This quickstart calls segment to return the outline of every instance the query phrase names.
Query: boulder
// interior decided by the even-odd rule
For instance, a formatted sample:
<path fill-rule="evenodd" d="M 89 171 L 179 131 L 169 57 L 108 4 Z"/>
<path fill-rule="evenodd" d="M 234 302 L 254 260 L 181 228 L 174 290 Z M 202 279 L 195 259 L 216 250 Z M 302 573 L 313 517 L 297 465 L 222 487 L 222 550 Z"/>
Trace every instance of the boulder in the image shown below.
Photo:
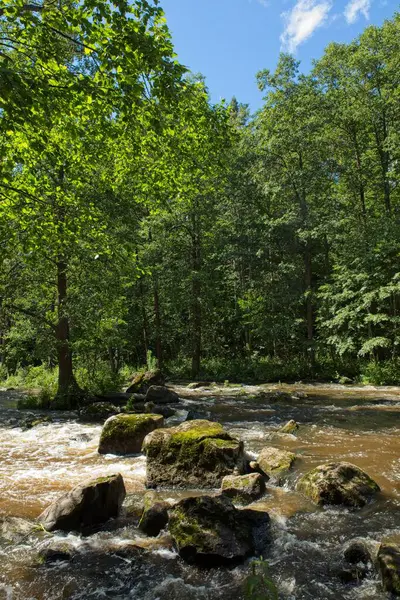
<path fill-rule="evenodd" d="M 165 377 L 161 371 L 157 369 L 157 370 L 137 374 L 132 381 L 130 386 L 126 390 L 127 393 L 133 393 L 146 394 L 150 386 L 154 385 L 159 386 L 163 386 L 165 383 Z"/>
<path fill-rule="evenodd" d="M 296 489 L 313 500 L 317 505 L 344 505 L 350 507 L 362 507 L 380 490 L 379 486 L 364 472 L 356 466 L 346 462 L 339 463 L 328 463 L 317 467 L 308 473 L 301 477 L 297 484 Z"/>
<path fill-rule="evenodd" d="M 58 530 L 82 532 L 88 528 L 104 523 L 111 518 L 118 517 L 126 492 L 122 475 L 118 474 L 93 480 L 85 485 L 75 487 L 72 491 L 66 493 L 54 501 L 38 518 L 40 524 L 48 531 Z"/>
<path fill-rule="evenodd" d="M 44 547 L 39 550 L 38 556 L 38 560 L 40 564 L 50 565 L 54 563 L 61 562 L 67 562 L 73 559 L 73 558 L 76 553 L 74 546 L 65 542 L 53 542 L 49 545 Z"/>
<path fill-rule="evenodd" d="M 250 474 L 239 476 L 231 475 L 233 476 L 225 476 L 222 481 L 221 492 L 224 496 L 227 496 L 235 500 L 245 503 L 251 502 L 261 497 L 264 493 L 266 488 L 263 476 L 258 473 L 250 473 Z"/>
<path fill-rule="evenodd" d="M 166 419 L 171 417 L 175 415 L 176 411 L 170 407 L 165 405 L 156 405 L 152 402 L 147 402 L 144 406 L 145 412 L 161 415 Z"/>
<path fill-rule="evenodd" d="M 373 545 L 374 546 L 375 542 L 368 540 L 363 539 L 354 539 L 347 542 L 343 548 L 343 556 L 347 563 L 352 564 L 356 564 L 361 563 L 365 565 L 372 564 L 375 562 Z"/>
<path fill-rule="evenodd" d="M 266 447 L 262 449 L 257 460 L 258 466 L 262 471 L 264 473 L 270 477 L 279 480 L 281 476 L 288 472 L 293 464 L 296 458 L 294 453 L 278 449 L 274 447 Z"/>
<path fill-rule="evenodd" d="M 162 416 L 153 414 L 119 414 L 108 419 L 105 423 L 101 433 L 98 451 L 101 455 L 109 453 L 121 455 L 140 453 L 144 439 L 148 433 L 163 425 L 164 420 Z"/>
<path fill-rule="evenodd" d="M 242 562 L 249 556 L 262 552 L 269 540 L 269 516 L 266 512 L 236 509 L 229 498 L 222 496 L 213 497 L 207 496 L 186 498 L 178 503 L 170 512 L 169 530 L 181 558 L 189 563 L 206 567 L 225 566 L 233 565 Z"/>
<path fill-rule="evenodd" d="M 188 488 L 213 488 L 220 487 L 222 478 L 235 472 L 241 474 L 245 472 L 245 465 L 243 443 L 231 437 L 219 423 L 211 422 L 204 420 L 188 421 L 176 427 L 155 430 L 145 438 L 143 448 L 147 456 L 147 487 L 154 487 L 158 486 Z"/>
<path fill-rule="evenodd" d="M 108 402 L 97 402 L 86 406 L 81 409 L 79 413 L 79 420 L 85 422 L 103 422 L 109 417 L 119 413 L 119 408 L 112 404 Z"/>
<path fill-rule="evenodd" d="M 139 525 L 139 529 L 148 536 L 155 537 L 167 526 L 169 517 L 168 516 L 168 510 L 170 506 L 167 502 L 157 501 L 157 499 L 153 493 L 146 493 L 144 500 L 144 506 Z"/>
<path fill-rule="evenodd" d="M 152 385 L 148 390 L 146 396 L 146 402 L 151 402 L 155 404 L 166 404 L 177 403 L 180 401 L 178 396 L 176 393 L 164 386 L 160 386 Z"/>
<path fill-rule="evenodd" d="M 382 543 L 378 552 L 378 564 L 382 579 L 382 583 L 385 591 L 392 593 L 395 596 L 400 596 L 400 546 L 396 544 Z"/>
<path fill-rule="evenodd" d="M 299 424 L 293 419 L 289 421 L 283 426 L 278 430 L 278 433 L 285 434 L 295 434 L 295 433 L 299 428 Z"/>

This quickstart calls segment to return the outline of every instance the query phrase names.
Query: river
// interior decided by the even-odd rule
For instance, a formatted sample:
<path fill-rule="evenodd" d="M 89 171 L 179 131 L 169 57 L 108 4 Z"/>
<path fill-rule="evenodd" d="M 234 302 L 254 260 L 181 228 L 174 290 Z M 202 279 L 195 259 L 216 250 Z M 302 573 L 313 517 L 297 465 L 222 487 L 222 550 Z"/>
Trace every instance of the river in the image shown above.
<path fill-rule="evenodd" d="M 190 410 L 223 424 L 231 434 L 243 440 L 248 454 L 255 457 L 263 446 L 271 445 L 294 451 L 299 457 L 291 474 L 282 488 L 268 484 L 266 495 L 251 507 L 270 512 L 273 540 L 264 554 L 281 598 L 287 600 L 381 600 L 386 598 L 377 575 L 372 574 L 356 586 L 342 583 L 336 572 L 343 544 L 357 536 L 374 540 L 400 541 L 400 389 L 330 385 L 271 386 L 243 386 L 190 390 L 175 385 L 175 390 L 184 398 L 177 415 L 167 422 L 176 423 Z M 33 413 L 16 410 L 17 391 L 0 391 L 0 600 L 122 599 L 165 600 L 240 600 L 243 580 L 249 567 L 204 571 L 185 565 L 178 557 L 167 535 L 151 541 L 139 533 L 127 516 L 89 537 L 53 534 L 51 540 L 67 544 L 76 551 L 72 560 L 49 565 L 38 560 L 38 552 L 48 541 L 49 535 L 37 528 L 32 530 L 30 523 L 58 494 L 94 477 L 118 472 L 123 475 L 127 491 L 126 510 L 128 516 L 145 491 L 145 456 L 120 457 L 97 454 L 101 426 L 79 423 L 75 414 L 51 413 L 52 422 L 26 428 L 23 421 Z M 346 460 L 364 469 L 382 488 L 378 498 L 361 510 L 353 511 L 343 508 L 317 508 L 293 489 L 297 478 L 312 467 L 332 460 Z M 301 425 L 296 436 L 270 437 L 276 428 L 293 418 Z M 161 493 L 162 498 L 175 499 L 183 494 L 168 490 Z M 264 393 L 267 389 L 285 393 L 271 401 Z"/>

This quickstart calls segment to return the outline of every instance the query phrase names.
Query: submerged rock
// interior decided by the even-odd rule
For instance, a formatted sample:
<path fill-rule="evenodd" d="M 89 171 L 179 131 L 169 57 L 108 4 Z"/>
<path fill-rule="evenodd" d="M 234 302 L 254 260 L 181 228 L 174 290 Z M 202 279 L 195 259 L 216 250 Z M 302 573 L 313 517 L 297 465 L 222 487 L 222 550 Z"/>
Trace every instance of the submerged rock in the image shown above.
<path fill-rule="evenodd" d="M 193 382 L 188 384 L 187 387 L 188 389 L 195 390 L 201 388 L 208 388 L 212 386 L 214 384 L 211 382 L 200 381 L 198 382 Z"/>
<path fill-rule="evenodd" d="M 279 479 L 283 475 L 289 471 L 297 456 L 294 453 L 278 449 L 274 447 L 266 447 L 262 449 L 257 461 L 258 466 L 262 471 L 264 473 L 270 477 Z"/>
<path fill-rule="evenodd" d="M 220 486 L 222 478 L 235 472 L 242 474 L 245 466 L 243 447 L 243 443 L 231 437 L 219 423 L 202 420 L 184 422 L 179 426 L 166 429 L 157 429 L 145 438 L 143 448 L 147 456 L 147 483 L 148 487 L 164 486 L 169 487 L 173 486 L 191 488 L 213 488 Z"/>
<path fill-rule="evenodd" d="M 165 382 L 165 377 L 160 370 L 157 369 L 153 371 L 148 371 L 144 373 L 140 373 L 134 377 L 131 384 L 126 391 L 128 393 L 133 393 L 146 394 L 149 388 L 154 385 L 159 386 L 164 386 Z"/>
<path fill-rule="evenodd" d="M 362 507 L 380 490 L 379 486 L 364 472 L 356 466 L 346 462 L 340 463 L 328 463 L 317 467 L 302 477 L 297 484 L 296 489 L 300 492 L 311 498 L 316 504 L 323 505 L 344 505 L 350 507 Z"/>
<path fill-rule="evenodd" d="M 48 531 L 60 530 L 67 531 L 83 531 L 87 528 L 104 523 L 109 519 L 118 516 L 126 494 L 124 482 L 121 474 L 116 474 L 94 480 L 85 485 L 76 487 L 71 491 L 64 494 L 53 502 L 38 518 L 39 523 Z"/>
<path fill-rule="evenodd" d="M 378 556 L 378 564 L 382 579 L 383 586 L 386 591 L 391 593 L 395 596 L 400 596 L 400 546 L 396 544 L 382 543 L 379 549 Z"/>
<path fill-rule="evenodd" d="M 236 500 L 244 502 L 251 502 L 261 497 L 264 493 L 266 488 L 265 483 L 265 479 L 258 473 L 250 473 L 250 474 L 239 476 L 225 476 L 222 481 L 221 492 L 224 495 Z"/>
<path fill-rule="evenodd" d="M 257 554 L 263 550 L 269 541 L 269 515 L 264 512 L 236 509 L 229 498 L 222 496 L 213 497 L 207 496 L 183 499 L 170 512 L 169 530 L 180 555 L 186 562 L 207 567 L 226 566 L 240 563 L 244 561 L 246 557 Z"/>
<path fill-rule="evenodd" d="M 109 453 L 122 455 L 140 453 L 144 439 L 148 433 L 159 427 L 163 426 L 164 420 L 162 416 L 154 414 L 119 414 L 108 419 L 105 423 L 101 433 L 98 451 L 101 455 Z"/>
<path fill-rule="evenodd" d="M 152 385 L 148 390 L 146 396 L 146 402 L 152 402 L 155 404 L 166 404 L 177 403 L 180 401 L 178 396 L 176 393 L 164 386 L 160 386 Z"/>
<path fill-rule="evenodd" d="M 374 553 L 374 546 L 377 544 L 371 540 L 361 539 L 356 538 L 347 542 L 343 548 L 343 556 L 346 561 L 350 564 L 356 564 L 361 563 L 366 565 L 370 563 L 373 564 L 377 558 L 372 555 L 376 554 L 376 549 Z"/>
<path fill-rule="evenodd" d="M 299 424 L 293 419 L 289 421 L 283 426 L 278 430 L 278 433 L 283 434 L 295 434 L 295 433 L 299 428 Z"/>

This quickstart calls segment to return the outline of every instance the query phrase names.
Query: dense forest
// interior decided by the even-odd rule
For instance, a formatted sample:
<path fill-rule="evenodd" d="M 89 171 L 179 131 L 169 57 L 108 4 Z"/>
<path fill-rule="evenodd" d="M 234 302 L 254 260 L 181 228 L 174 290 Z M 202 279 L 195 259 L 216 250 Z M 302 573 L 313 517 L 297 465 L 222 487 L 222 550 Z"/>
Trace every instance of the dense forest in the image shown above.
<path fill-rule="evenodd" d="M 213 106 L 203 76 L 190 73 L 176 58 L 166 20 L 158 2 L 115 0 L 51 1 L 36 4 L 3 0 L 0 18 L 0 379 L 23 386 L 38 381 L 47 393 L 76 399 L 84 388 L 94 391 L 118 387 L 136 367 L 156 364 L 173 377 L 255 381 L 312 379 L 400 384 L 400 94 L 400 14 L 380 27 L 369 27 L 349 45 L 331 43 L 307 75 L 293 56 L 281 54 L 274 73 L 266 70 L 256 74 L 264 105 L 255 115 L 236 98 Z"/>

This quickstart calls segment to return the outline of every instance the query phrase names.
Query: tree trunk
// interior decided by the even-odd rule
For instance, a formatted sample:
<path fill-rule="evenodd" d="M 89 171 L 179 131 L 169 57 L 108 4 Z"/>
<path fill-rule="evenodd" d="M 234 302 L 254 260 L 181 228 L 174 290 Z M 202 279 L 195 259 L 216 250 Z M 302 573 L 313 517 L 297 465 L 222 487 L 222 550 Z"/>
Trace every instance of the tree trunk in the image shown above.
<path fill-rule="evenodd" d="M 192 317 L 192 357 L 191 374 L 194 379 L 200 374 L 201 360 L 201 348 L 202 326 L 201 303 L 201 281 L 200 277 L 201 263 L 201 248 L 198 218 L 195 214 L 192 217 L 192 269 L 192 311 L 191 309 Z"/>
<path fill-rule="evenodd" d="M 312 368 L 315 364 L 314 337 L 314 323 L 312 290 L 312 257 L 310 243 L 307 242 L 304 259 L 305 261 L 305 277 L 306 299 L 306 315 L 307 337 L 307 350 L 310 364 Z"/>
<path fill-rule="evenodd" d="M 154 283 L 154 314 L 155 320 L 156 342 L 156 349 L 155 347 L 158 368 L 162 369 L 163 360 L 162 351 L 161 326 L 161 321 L 160 306 L 159 295 L 158 280 L 156 274 L 153 279 Z"/>
<path fill-rule="evenodd" d="M 70 345 L 70 330 L 68 317 L 66 313 L 67 289 L 67 266 L 64 260 L 60 259 L 57 264 L 57 303 L 58 321 L 55 329 L 57 353 L 59 373 L 58 376 L 58 388 L 55 401 L 61 408 L 76 408 L 82 398 L 83 394 L 76 381 L 73 371 L 72 351 Z"/>

